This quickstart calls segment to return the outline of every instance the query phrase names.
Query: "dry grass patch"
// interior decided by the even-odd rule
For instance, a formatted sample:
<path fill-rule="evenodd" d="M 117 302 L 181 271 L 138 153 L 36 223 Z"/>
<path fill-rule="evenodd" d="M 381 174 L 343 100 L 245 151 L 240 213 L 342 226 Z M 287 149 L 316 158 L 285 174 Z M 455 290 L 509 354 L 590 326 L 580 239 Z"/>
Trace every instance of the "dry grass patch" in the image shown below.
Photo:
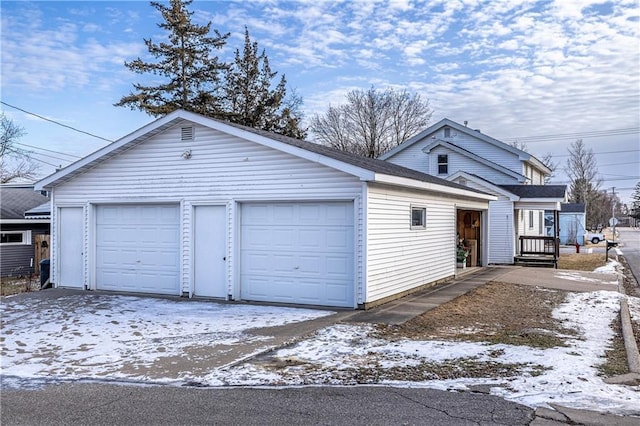
<path fill-rule="evenodd" d="M 606 264 L 603 253 L 582 253 L 578 254 L 561 254 L 558 263 L 558 268 L 571 270 L 592 271 Z"/>
<path fill-rule="evenodd" d="M 35 276 L 31 279 L 22 277 L 4 277 L 0 278 L 0 296 L 7 296 L 27 292 L 34 291 L 38 291 L 40 288 L 39 276 Z"/>
<path fill-rule="evenodd" d="M 605 361 L 600 365 L 598 367 L 600 374 L 607 377 L 612 377 L 618 375 L 629 373 L 625 345 L 622 337 L 621 320 L 619 314 L 610 326 L 614 332 L 614 336 L 609 345 L 609 349 L 605 352 Z"/>
<path fill-rule="evenodd" d="M 401 325 L 382 325 L 377 328 L 377 337 L 392 339 L 412 339 L 417 340 L 442 339 L 497 343 L 545 348 L 564 346 L 566 336 L 576 336 L 575 330 L 564 328 L 561 322 L 552 317 L 552 310 L 564 301 L 567 293 L 559 290 L 550 290 L 537 287 L 491 282 L 434 309 Z"/>

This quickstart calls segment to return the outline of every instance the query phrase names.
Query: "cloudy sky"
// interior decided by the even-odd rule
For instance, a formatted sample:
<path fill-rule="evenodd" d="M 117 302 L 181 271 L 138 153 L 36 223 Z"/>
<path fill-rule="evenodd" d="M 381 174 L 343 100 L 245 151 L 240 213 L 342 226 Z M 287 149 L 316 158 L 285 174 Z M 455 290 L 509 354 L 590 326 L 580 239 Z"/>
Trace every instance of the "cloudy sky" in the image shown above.
<path fill-rule="evenodd" d="M 407 89 L 429 100 L 434 112 L 431 123 L 445 117 L 468 125 L 505 142 L 526 141 L 529 151 L 540 158 L 549 151 L 560 165 L 555 182 L 567 183 L 563 169 L 569 144 L 580 137 L 596 154 L 603 189 L 616 188 L 626 203 L 640 175 L 640 7 L 637 0 L 595 1 L 591 0 L 523 1 L 518 0 L 350 1 L 209 1 L 197 0 L 191 5 L 196 23 L 213 22 L 213 28 L 232 34 L 219 56 L 227 60 L 236 48 L 242 48 L 244 25 L 268 55 L 273 69 L 285 74 L 290 87 L 303 97 L 307 117 L 343 102 L 347 91 L 372 87 Z M 128 71 L 123 62 L 148 55 L 142 38 L 162 39 L 159 14 L 147 1 L 1 1 L 2 110 L 26 130 L 21 147 L 34 150 L 43 162 L 42 173 L 47 175 L 54 169 L 45 163 L 64 165 L 109 143 L 24 113 L 15 107 L 110 140 L 118 139 L 154 119 L 143 113 L 113 106 L 141 77 Z"/>

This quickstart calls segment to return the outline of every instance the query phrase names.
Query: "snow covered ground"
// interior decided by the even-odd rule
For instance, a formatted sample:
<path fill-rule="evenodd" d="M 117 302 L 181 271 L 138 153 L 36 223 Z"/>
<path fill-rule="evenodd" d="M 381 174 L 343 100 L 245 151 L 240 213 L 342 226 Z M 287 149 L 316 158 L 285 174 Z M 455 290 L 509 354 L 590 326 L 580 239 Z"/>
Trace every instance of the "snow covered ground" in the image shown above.
<path fill-rule="evenodd" d="M 579 337 L 567 337 L 568 347 L 538 349 L 522 346 L 442 341 L 389 341 L 369 337 L 372 326 L 339 324 L 319 330 L 313 337 L 276 351 L 269 359 L 281 361 L 277 369 L 271 363 L 252 360 L 235 365 L 217 365 L 211 355 L 233 352 L 234 346 L 252 344 L 258 352 L 272 346 L 269 337 L 251 333 L 252 328 L 269 327 L 330 315 L 330 311 L 262 306 L 236 305 L 111 295 L 73 295 L 44 301 L 38 298 L 6 298 L 2 300 L 0 345 L 2 386 L 28 386 L 40 380 L 118 380 L 175 384 L 191 382 L 212 386 L 295 386 L 305 384 L 323 384 L 348 385 L 363 381 L 354 379 L 354 370 L 377 370 L 383 372 L 374 383 L 385 385 L 445 389 L 462 389 L 479 384 L 491 384 L 493 394 L 534 407 L 555 403 L 567 406 L 624 414 L 640 414 L 640 386 L 607 385 L 597 374 L 597 365 L 601 363 L 613 333 L 609 326 L 618 313 L 621 294 L 614 291 L 598 291 L 586 293 L 571 293 L 567 300 L 554 311 L 554 316 L 564 322 L 564 327 L 579 330 Z M 465 359 L 506 364 L 525 364 L 522 372 L 516 376 L 497 378 L 488 377 L 441 380 L 400 381 L 386 378 L 383 371 L 435 363 L 455 363 Z M 640 318 L 640 299 L 628 297 L 634 318 Z"/>
<path fill-rule="evenodd" d="M 619 312 L 620 293 L 611 291 L 599 291 L 590 293 L 574 293 L 554 313 L 556 318 L 566 321 L 563 326 L 580 330 L 580 337 L 569 339 L 569 346 L 549 349 L 536 349 L 524 346 L 494 345 L 466 342 L 428 341 L 400 341 L 390 342 L 366 337 L 371 326 L 336 325 L 319 331 L 315 337 L 292 347 L 277 351 L 276 356 L 293 364 L 276 373 L 255 364 L 246 364 L 222 373 L 214 371 L 203 379 L 210 384 L 256 385 L 261 384 L 299 385 L 305 383 L 329 383 L 342 384 L 340 371 L 347 372 L 366 366 L 377 366 L 383 369 L 422 363 L 441 362 L 466 358 L 501 363 L 524 363 L 548 368 L 539 375 L 525 374 L 514 377 L 498 379 L 487 378 L 401 382 L 384 380 L 379 383 L 396 386 L 423 387 L 442 389 L 461 389 L 480 384 L 493 384 L 492 394 L 533 407 L 555 403 L 571 407 L 623 414 L 640 414 L 640 386 L 607 385 L 597 374 L 597 365 L 601 363 L 609 341 L 614 336 L 609 324 Z M 314 364 L 316 368 L 310 371 L 305 363 Z M 348 384 L 352 375 L 344 374 Z M 640 303 L 634 303 L 635 309 L 640 308 Z"/>

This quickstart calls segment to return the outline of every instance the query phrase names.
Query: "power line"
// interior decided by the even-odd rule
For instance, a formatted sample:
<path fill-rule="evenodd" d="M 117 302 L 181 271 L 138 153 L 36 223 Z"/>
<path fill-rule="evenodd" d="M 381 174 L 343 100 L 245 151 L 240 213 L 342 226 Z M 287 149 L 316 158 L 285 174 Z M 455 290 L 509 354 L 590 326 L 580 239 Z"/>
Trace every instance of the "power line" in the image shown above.
<path fill-rule="evenodd" d="M 55 124 L 72 130 L 81 133 L 88 135 L 92 137 L 100 139 L 111 143 L 113 141 L 79 129 L 73 127 L 42 116 L 32 112 L 30 112 L 18 107 L 7 103 L 1 100 L 0 103 L 4 105 L 15 109 L 30 115 L 37 117 L 41 119 Z"/>
<path fill-rule="evenodd" d="M 625 150 L 613 151 L 593 152 L 593 154 L 607 154 L 620 153 L 624 153 L 639 152 L 640 150 L 640 149 L 636 149 L 634 150 Z M 553 159 L 554 158 L 561 157 L 568 157 L 571 155 L 569 154 L 564 154 L 558 155 L 552 154 Z"/>
<path fill-rule="evenodd" d="M 575 139 L 595 137 L 628 135 L 640 133 L 640 127 L 633 127 L 629 128 L 624 128 L 604 130 L 582 132 L 559 134 L 553 134 L 534 136 L 529 136 L 510 138 L 505 138 L 505 141 L 510 142 L 521 142 L 532 143 L 566 139 Z"/>
<path fill-rule="evenodd" d="M 19 145 L 35 149 L 49 152 L 53 153 L 67 156 L 72 157 L 79 159 L 82 158 L 82 157 L 53 150 L 43 148 L 31 145 L 26 144 L 19 142 L 15 142 L 16 145 Z"/>
<path fill-rule="evenodd" d="M 57 169 L 60 165 L 53 164 L 48 162 L 31 156 L 27 154 L 27 158 L 49 165 Z M 8 147 L 4 149 L 6 149 L 20 155 L 25 156 L 25 152 L 22 152 Z"/>
<path fill-rule="evenodd" d="M 64 158 L 63 158 L 49 154 L 44 153 L 40 153 L 32 151 L 31 152 L 30 150 L 29 155 L 32 159 L 34 155 L 41 156 L 45 156 L 48 158 L 57 159 L 62 161 L 71 163 L 72 162 L 76 160 L 71 160 Z"/>
<path fill-rule="evenodd" d="M 640 166 L 640 162 L 639 161 L 636 161 L 632 162 L 617 163 L 605 164 L 598 164 L 598 167 L 602 167 L 615 166 L 624 165 L 635 164 Z"/>

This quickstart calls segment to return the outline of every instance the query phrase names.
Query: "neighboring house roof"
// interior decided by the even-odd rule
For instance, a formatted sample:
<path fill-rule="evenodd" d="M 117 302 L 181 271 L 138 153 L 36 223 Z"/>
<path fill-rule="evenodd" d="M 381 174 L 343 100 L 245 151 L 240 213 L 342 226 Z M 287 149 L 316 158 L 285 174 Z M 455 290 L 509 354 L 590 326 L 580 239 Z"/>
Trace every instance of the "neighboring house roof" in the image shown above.
<path fill-rule="evenodd" d="M 498 164 L 494 162 L 481 157 L 474 153 L 449 142 L 437 139 L 427 145 L 422 150 L 423 152 L 428 153 L 434 148 L 438 146 L 443 146 L 462 155 L 472 159 L 489 167 L 499 171 L 516 179 L 520 182 L 525 182 L 527 178 L 521 174 Z"/>
<path fill-rule="evenodd" d="M 25 212 L 31 209 L 42 205 L 49 202 L 49 198 L 39 193 L 34 191 L 34 185 L 0 185 L 0 220 L 21 220 L 25 219 Z"/>
<path fill-rule="evenodd" d="M 48 188 L 69 180 L 89 169 L 171 127 L 187 122 L 195 123 L 211 128 L 295 155 L 299 157 L 335 168 L 359 177 L 364 181 L 372 181 L 384 183 L 401 184 L 397 179 L 389 179 L 388 176 L 424 183 L 424 189 L 447 190 L 464 195 L 488 199 L 493 199 L 491 195 L 430 175 L 381 160 L 362 157 L 321 145 L 239 125 L 221 121 L 182 110 L 177 110 L 112 143 L 38 182 L 36 188 L 41 189 Z"/>
<path fill-rule="evenodd" d="M 581 203 L 565 203 L 561 205 L 561 212 L 574 213 L 585 213 L 585 204 Z"/>
<path fill-rule="evenodd" d="M 379 157 L 381 160 L 386 160 L 401 151 L 422 140 L 429 135 L 446 126 L 450 127 L 455 130 L 486 142 L 512 153 L 518 155 L 519 159 L 531 163 L 548 175 L 551 175 L 551 170 L 533 155 L 517 148 L 500 141 L 482 133 L 478 130 L 475 130 L 446 118 L 439 121 L 401 144 Z"/>
<path fill-rule="evenodd" d="M 500 187 L 522 198 L 536 198 L 559 199 L 565 199 L 566 195 L 566 185 L 497 185 Z"/>
<path fill-rule="evenodd" d="M 29 210 L 24 213 L 24 217 L 27 219 L 39 219 L 50 218 L 51 203 L 48 201 L 44 203 Z"/>
<path fill-rule="evenodd" d="M 535 202 L 538 200 L 542 202 L 553 200 L 558 203 L 560 203 L 566 200 L 566 185 L 502 185 L 496 184 L 478 175 L 462 171 L 459 171 L 448 177 L 448 179 L 455 180 L 462 178 L 473 181 L 486 188 L 486 191 L 509 197 L 513 201 L 518 201 L 527 200 Z"/>

